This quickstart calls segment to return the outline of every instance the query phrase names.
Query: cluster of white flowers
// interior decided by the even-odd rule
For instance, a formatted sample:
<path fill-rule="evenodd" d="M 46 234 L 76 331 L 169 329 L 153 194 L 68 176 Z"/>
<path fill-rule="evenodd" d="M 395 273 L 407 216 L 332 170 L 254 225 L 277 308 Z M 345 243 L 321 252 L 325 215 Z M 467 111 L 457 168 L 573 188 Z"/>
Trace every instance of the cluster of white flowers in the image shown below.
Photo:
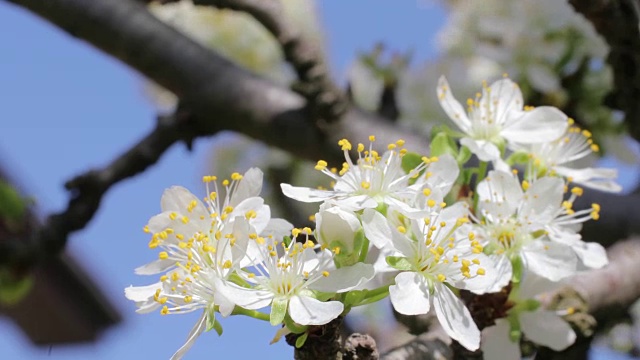
<path fill-rule="evenodd" d="M 308 326 L 323 325 L 359 306 L 389 297 L 395 311 L 409 316 L 434 312 L 446 333 L 469 350 L 483 349 L 487 358 L 519 358 L 521 337 L 557 350 L 568 347 L 576 336 L 562 317 L 573 310 L 545 310 L 541 297 L 575 272 L 606 266 L 608 257 L 599 244 L 583 242 L 579 233 L 582 222 L 600 217 L 597 203 L 586 209 L 573 209 L 574 200 L 584 192 L 578 185 L 618 192 L 613 170 L 571 168 L 567 164 L 598 150 L 587 132 L 581 131 L 560 110 L 550 107 L 525 107 L 519 87 L 507 77 L 496 81 L 466 102 L 466 108 L 455 99 L 445 78 L 440 79 L 437 90 L 438 100 L 459 131 L 445 129 L 432 138 L 431 152 L 427 157 L 406 151 L 403 140 L 388 145 L 383 153 L 374 148 L 375 136 L 369 136 L 369 145 L 339 141 L 346 159 L 339 169 L 320 159 L 314 168 L 331 178 L 331 189 L 317 189 L 281 184 L 284 195 L 306 203 L 321 203 L 314 217 L 317 228 L 295 228 L 285 220 L 271 218 L 270 209 L 259 195 L 262 187 L 262 172 L 254 168 L 223 181 L 224 193 L 220 193 L 215 176 L 204 177 L 208 195 L 202 201 L 181 186 L 167 189 L 161 200 L 162 213 L 151 218 L 145 230 L 151 234 L 150 248 L 160 250 L 159 259 L 136 270 L 140 274 L 161 274 L 158 283 L 124 290 L 142 314 L 159 308 L 162 314 L 176 314 L 199 310 L 203 312 L 184 346 L 173 357 L 180 358 L 204 330 L 222 331 L 217 316 L 248 315 L 282 327 L 277 334 L 297 333 L 297 347 L 306 341 Z M 510 307 L 481 332 L 459 294 L 463 291 L 485 296 L 493 293 L 508 294 Z M 468 163 L 473 153 L 480 162 L 476 167 Z M 269 314 L 257 311 L 270 306 Z"/>

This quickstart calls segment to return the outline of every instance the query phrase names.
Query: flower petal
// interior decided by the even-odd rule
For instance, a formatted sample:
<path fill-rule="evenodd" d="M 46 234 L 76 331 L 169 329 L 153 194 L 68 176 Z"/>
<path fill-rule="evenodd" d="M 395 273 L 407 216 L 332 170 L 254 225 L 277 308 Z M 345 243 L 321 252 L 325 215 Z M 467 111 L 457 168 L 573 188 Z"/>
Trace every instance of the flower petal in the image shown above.
<path fill-rule="evenodd" d="M 130 300 L 137 302 L 145 301 L 151 299 L 155 294 L 157 289 L 162 289 L 162 282 L 158 282 L 153 284 L 142 286 L 130 286 L 125 288 L 125 297 Z"/>
<path fill-rule="evenodd" d="M 193 345 L 202 332 L 205 330 L 206 324 L 206 320 L 207 312 L 203 310 L 203 313 L 190 332 L 184 345 L 176 351 L 171 358 L 171 360 L 177 360 L 181 359 L 184 355 Z"/>
<path fill-rule="evenodd" d="M 521 359 L 520 345 L 511 341 L 509 336 L 510 326 L 506 319 L 497 319 L 494 326 L 486 327 L 482 332 L 482 341 L 481 348 L 485 359 L 493 359 L 516 360 Z"/>
<path fill-rule="evenodd" d="M 176 263 L 176 260 L 169 259 L 159 260 L 152 261 L 152 262 L 139 267 L 133 271 L 138 275 L 152 275 L 160 273 L 168 270 L 174 267 Z"/>
<path fill-rule="evenodd" d="M 511 217 L 515 213 L 523 198 L 523 192 L 518 179 L 511 174 L 500 171 L 491 171 L 485 180 L 481 181 L 478 185 L 476 189 L 479 199 L 479 209 L 495 219 L 502 219 Z"/>
<path fill-rule="evenodd" d="M 591 269 L 598 269 L 602 268 L 608 264 L 608 259 L 606 251 L 603 246 L 597 243 L 589 242 L 584 242 L 581 241 L 571 246 L 585 267 Z"/>
<path fill-rule="evenodd" d="M 614 181 L 616 179 L 618 174 L 616 169 L 601 168 L 592 168 L 574 169 L 566 167 L 557 166 L 553 168 L 558 174 L 566 177 L 571 178 L 572 182 L 594 189 L 609 192 L 618 192 L 622 191 L 622 187 Z"/>
<path fill-rule="evenodd" d="M 371 264 L 357 263 L 351 266 L 344 267 L 330 271 L 330 275 L 327 277 L 322 277 L 309 286 L 310 289 L 326 292 L 344 292 L 352 289 L 367 281 L 371 280 L 375 274 L 374 268 Z"/>
<path fill-rule="evenodd" d="M 492 161 L 496 160 L 500 158 L 500 152 L 496 145 L 490 141 L 484 140 L 478 140 L 467 137 L 465 137 L 460 140 L 461 145 L 465 146 L 482 161 Z"/>
<path fill-rule="evenodd" d="M 303 187 L 295 187 L 288 184 L 281 184 L 281 189 L 284 195 L 295 200 L 303 202 L 310 202 L 310 203 L 323 201 L 331 198 L 335 196 L 335 192 L 331 191 L 322 190 L 314 189 Z"/>
<path fill-rule="evenodd" d="M 262 171 L 258 168 L 250 168 L 243 176 L 235 190 L 230 198 L 229 205 L 234 207 L 238 204 L 245 199 L 252 197 L 258 197 L 262 189 L 263 177 Z"/>
<path fill-rule="evenodd" d="M 471 129 L 471 123 L 463 107 L 453 96 L 449 84 L 444 76 L 441 76 L 438 81 L 437 92 L 438 98 L 441 106 L 445 112 L 450 118 L 460 129 L 466 133 Z"/>
<path fill-rule="evenodd" d="M 558 139 L 565 134 L 568 124 L 566 115 L 555 107 L 546 106 L 542 106 L 529 111 L 523 112 L 518 119 L 502 129 L 501 135 L 510 142 L 525 144 L 538 143 L 553 141 Z"/>
<path fill-rule="evenodd" d="M 303 296 L 292 296 L 289 302 L 289 314 L 295 322 L 301 325 L 323 325 L 338 317 L 344 309 L 344 305 L 337 301 L 331 301 L 323 302 L 311 297 Z"/>
<path fill-rule="evenodd" d="M 246 309 L 253 310 L 260 309 L 270 305 L 274 296 L 272 292 L 265 290 L 260 290 L 244 288 L 232 283 L 226 282 L 219 278 L 215 278 L 214 281 L 216 288 L 224 297 L 236 304 Z"/>
<path fill-rule="evenodd" d="M 522 312 L 519 316 L 521 328 L 526 337 L 536 343 L 550 348 L 557 351 L 563 350 L 575 342 L 576 335 L 567 322 L 553 312 L 542 310 L 533 312 Z"/>
<path fill-rule="evenodd" d="M 208 211 L 200 199 L 185 188 L 180 186 L 172 186 L 172 187 L 164 191 L 161 200 L 161 207 L 163 211 L 173 211 L 181 213 L 187 213 L 193 201 L 195 201 L 196 206 L 192 211 L 198 214 L 208 214 Z"/>
<path fill-rule="evenodd" d="M 577 257 L 570 247 L 565 245 L 548 241 L 538 240 L 522 248 L 522 256 L 526 266 L 529 270 L 552 281 L 558 281 L 576 273 L 577 269 Z"/>
<path fill-rule="evenodd" d="M 391 243 L 391 230 L 387 219 L 379 212 L 373 209 L 365 209 L 362 216 L 362 224 L 365 235 L 373 245 L 380 249 Z"/>
<path fill-rule="evenodd" d="M 413 272 L 404 272 L 397 275 L 395 279 L 395 285 L 389 286 L 389 296 L 395 310 L 400 313 L 406 315 L 416 315 L 429 313 L 430 307 L 429 290 L 425 277 Z"/>
<path fill-rule="evenodd" d="M 480 345 L 480 333 L 468 310 L 462 302 L 448 287 L 437 282 L 433 298 L 433 305 L 438 319 L 445 332 L 452 338 L 456 340 L 463 346 L 469 350 L 473 351 L 478 349 Z"/>

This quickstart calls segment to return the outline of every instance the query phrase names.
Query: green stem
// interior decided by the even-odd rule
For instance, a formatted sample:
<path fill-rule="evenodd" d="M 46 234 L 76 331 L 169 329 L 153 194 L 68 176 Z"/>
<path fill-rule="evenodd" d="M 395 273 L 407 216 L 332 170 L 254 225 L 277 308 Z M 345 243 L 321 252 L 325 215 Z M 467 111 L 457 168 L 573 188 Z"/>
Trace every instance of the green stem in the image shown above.
<path fill-rule="evenodd" d="M 368 254 L 369 246 L 369 240 L 365 237 L 363 242 L 362 243 L 362 247 L 360 253 L 359 260 L 357 261 L 361 262 L 365 262 L 366 258 Z"/>
<path fill-rule="evenodd" d="M 270 315 L 265 313 L 260 312 L 256 310 L 249 310 L 236 306 L 232 312 L 232 315 L 243 315 L 251 317 L 260 320 L 266 321 L 270 321 Z"/>

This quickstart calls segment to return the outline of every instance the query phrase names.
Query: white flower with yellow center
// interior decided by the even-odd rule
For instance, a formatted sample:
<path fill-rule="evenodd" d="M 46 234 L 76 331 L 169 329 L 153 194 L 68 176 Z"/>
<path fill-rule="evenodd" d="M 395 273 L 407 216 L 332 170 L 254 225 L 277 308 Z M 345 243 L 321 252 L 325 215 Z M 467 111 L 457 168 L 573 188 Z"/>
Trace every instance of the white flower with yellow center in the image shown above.
<path fill-rule="evenodd" d="M 440 323 L 448 335 L 470 350 L 479 349 L 480 333 L 469 312 L 462 302 L 449 287 L 464 289 L 481 294 L 497 280 L 492 261 L 482 251 L 482 246 L 467 235 L 466 227 L 468 211 L 466 205 L 459 203 L 448 208 L 443 209 L 422 220 L 408 220 L 405 226 L 399 226 L 391 231 L 393 246 L 402 256 L 387 256 L 387 263 L 402 272 L 395 277 L 395 284 L 389 287 L 390 298 L 395 310 L 402 314 L 409 315 L 426 314 L 433 308 Z M 509 279 L 501 282 L 506 285 Z"/>
<path fill-rule="evenodd" d="M 228 298 L 238 305 L 251 310 L 260 309 L 271 305 L 270 323 L 274 325 L 281 324 L 287 316 L 296 323 L 302 325 L 320 325 L 325 324 L 339 316 L 344 311 L 344 305 L 338 301 L 324 301 L 318 300 L 320 293 L 338 293 L 347 291 L 372 278 L 374 274 L 373 266 L 361 263 L 337 269 L 333 265 L 333 253 L 326 248 L 318 253 L 314 250 L 315 245 L 307 236 L 312 232 L 309 228 L 293 230 L 293 240 L 289 245 L 269 238 L 256 238 L 260 251 L 259 258 L 255 259 L 250 271 L 242 271 L 238 272 L 250 287 L 242 287 L 232 283 L 223 284 L 220 288 Z M 308 239 L 303 243 L 294 241 L 302 232 Z"/>
<path fill-rule="evenodd" d="M 444 111 L 465 135 L 461 138 L 461 144 L 467 147 L 482 161 L 497 161 L 501 156 L 501 151 L 507 143 L 529 144 L 546 142 L 560 138 L 567 128 L 567 116 L 555 107 L 542 106 L 525 112 L 522 94 L 517 84 L 507 78 L 499 80 L 489 86 L 483 85 L 482 94 L 477 93 L 475 99 L 467 99 L 467 112 L 463 107 L 453 96 L 446 79 L 441 77 L 438 83 L 437 94 Z"/>
<path fill-rule="evenodd" d="M 564 185 L 561 179 L 544 177 L 532 183 L 523 182 L 526 193 L 515 175 L 500 171 L 493 171 L 477 186 L 478 202 L 478 210 L 475 228 L 488 253 L 494 256 L 499 270 L 512 275 L 512 271 L 521 272 L 521 265 L 537 274 L 553 281 L 557 281 L 575 273 L 578 259 L 571 247 L 561 242 L 551 241 L 547 235 L 547 229 L 563 224 L 565 220 L 576 224 L 583 220 L 562 219 L 558 212 L 562 207 L 561 199 Z M 560 199 L 552 195 L 560 191 Z M 515 269 L 511 268 L 514 263 L 519 266 Z M 491 290 L 498 291 L 499 287 Z"/>
<path fill-rule="evenodd" d="M 316 202 L 327 201 L 348 211 L 356 211 L 368 208 L 375 208 L 382 204 L 399 208 L 404 213 L 409 216 L 417 217 L 426 215 L 423 211 L 407 205 L 406 200 L 412 199 L 421 187 L 422 181 L 418 180 L 415 184 L 410 185 L 410 179 L 418 177 L 421 171 L 426 170 L 424 177 L 430 176 L 429 165 L 438 161 L 436 157 L 429 158 L 423 157 L 423 162 L 406 174 L 402 167 L 402 158 L 407 150 L 403 149 L 404 141 L 400 140 L 393 144 L 388 144 L 388 150 L 382 156 L 370 146 L 367 151 L 362 143 L 357 145 L 358 159 L 354 164 L 348 152 L 353 149 L 351 144 L 348 140 L 344 139 L 338 142 L 344 152 L 346 161 L 339 172 L 336 168 L 329 169 L 326 161 L 319 160 L 315 168 L 332 178 L 333 190 L 314 189 L 303 187 L 295 187 L 288 184 L 281 184 L 282 190 L 285 195 L 296 200 L 304 202 Z M 369 136 L 371 143 L 375 142 L 375 136 Z"/>
<path fill-rule="evenodd" d="M 203 309 L 203 313 L 190 334 L 186 343 L 174 354 L 173 359 L 181 358 L 205 329 L 221 329 L 215 317 L 215 311 L 219 311 L 224 317 L 230 315 L 235 305 L 220 293 L 216 284 L 220 281 L 226 281 L 232 272 L 247 262 L 246 257 L 250 238 L 256 238 L 258 233 L 278 235 L 288 233 L 290 228 L 283 220 L 276 219 L 270 220 L 269 208 L 258 195 L 262 184 L 262 173 L 257 169 L 251 169 L 243 176 L 234 172 L 231 181 L 222 181 L 227 193 L 223 199 L 218 198 L 217 185 L 216 192 L 210 192 L 205 204 L 184 188 L 175 186 L 165 191 L 161 201 L 162 213 L 151 218 L 144 230 L 152 234 L 149 248 L 160 248 L 159 259 L 137 269 L 136 273 L 148 275 L 163 273 L 157 283 L 147 286 L 125 288 L 125 296 L 136 303 L 141 314 L 160 308 L 163 315 L 188 312 Z M 205 177 L 205 183 L 214 181 L 216 177 Z"/>
<path fill-rule="evenodd" d="M 617 169 L 597 168 L 587 168 L 577 169 L 564 166 L 599 151 L 599 147 L 592 141 L 590 132 L 574 126 L 570 126 L 564 136 L 557 140 L 538 144 L 522 145 L 515 145 L 514 150 L 523 151 L 529 153 L 531 158 L 531 164 L 538 173 L 564 176 L 570 181 L 583 186 L 603 191 L 618 192 L 622 190 L 621 186 L 615 182 L 617 175 Z M 573 125 L 573 119 L 568 122 Z"/>
<path fill-rule="evenodd" d="M 537 344 L 548 347 L 556 351 L 562 351 L 575 342 L 576 335 L 569 324 L 563 320 L 562 316 L 573 313 L 574 309 L 552 310 L 545 309 L 545 296 L 562 285 L 561 283 L 554 283 L 533 274 L 527 274 L 520 285 L 519 289 L 511 293 L 509 299 L 513 306 L 508 312 L 507 318 L 495 320 L 495 325 L 485 328 L 482 332 L 482 350 L 486 359 L 493 359 L 518 360 L 522 358 L 520 347 L 520 340 L 523 334 L 529 340 Z"/>

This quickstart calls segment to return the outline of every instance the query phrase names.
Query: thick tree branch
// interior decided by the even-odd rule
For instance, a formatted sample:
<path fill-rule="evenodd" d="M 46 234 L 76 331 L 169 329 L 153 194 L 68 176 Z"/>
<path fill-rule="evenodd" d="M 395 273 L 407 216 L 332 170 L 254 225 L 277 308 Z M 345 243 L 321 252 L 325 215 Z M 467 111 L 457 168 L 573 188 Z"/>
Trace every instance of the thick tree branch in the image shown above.
<path fill-rule="evenodd" d="M 303 35 L 285 15 L 283 6 L 279 0 L 193 0 L 195 5 L 208 5 L 245 12 L 251 15 L 265 27 L 275 38 L 282 48 L 285 58 L 293 67 L 300 81 L 293 87 L 296 91 L 306 98 L 314 120 L 323 120 L 329 122 L 337 121 L 347 109 L 346 97 L 331 81 L 329 72 L 318 45 Z"/>
<path fill-rule="evenodd" d="M 144 171 L 158 160 L 165 150 L 175 143 L 182 140 L 190 144 L 191 140 L 196 136 L 192 127 L 193 123 L 191 115 L 179 109 L 174 115 L 159 117 L 156 128 L 142 140 L 129 150 L 115 159 L 111 164 L 101 170 L 92 170 L 66 183 L 66 187 L 72 194 L 66 210 L 49 216 L 42 227 L 35 231 L 31 239 L 16 239 L 12 241 L 0 242 L 0 266 L 8 265 L 13 268 L 28 268 L 36 263 L 56 258 L 65 247 L 68 235 L 72 232 L 85 227 L 92 218 L 99 207 L 102 197 L 111 186 L 122 180 L 133 176 Z"/>

